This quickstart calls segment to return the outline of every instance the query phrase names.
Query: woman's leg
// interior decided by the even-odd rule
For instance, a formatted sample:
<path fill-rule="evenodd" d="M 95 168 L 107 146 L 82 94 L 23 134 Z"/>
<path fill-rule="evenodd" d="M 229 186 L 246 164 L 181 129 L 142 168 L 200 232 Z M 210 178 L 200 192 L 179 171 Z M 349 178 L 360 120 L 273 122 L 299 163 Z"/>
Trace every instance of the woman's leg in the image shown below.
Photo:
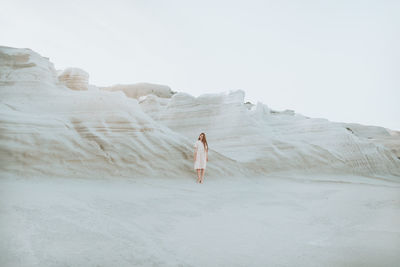
<path fill-rule="evenodd" d="M 197 178 L 198 176 L 197 182 L 200 182 L 201 176 L 201 170 L 199 169 L 197 169 Z"/>
<path fill-rule="evenodd" d="M 204 177 L 205 169 L 201 169 L 201 180 L 200 180 L 202 184 Z"/>

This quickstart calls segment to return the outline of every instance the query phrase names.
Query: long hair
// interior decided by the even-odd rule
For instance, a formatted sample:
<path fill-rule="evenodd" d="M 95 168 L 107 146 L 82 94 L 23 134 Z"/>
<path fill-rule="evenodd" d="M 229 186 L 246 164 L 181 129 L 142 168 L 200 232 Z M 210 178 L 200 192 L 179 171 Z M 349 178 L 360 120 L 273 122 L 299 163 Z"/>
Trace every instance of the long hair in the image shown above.
<path fill-rule="evenodd" d="M 203 135 L 203 137 L 202 142 L 205 150 L 208 151 L 208 144 L 207 142 L 205 133 L 201 133 L 198 138 L 198 140 L 200 140 L 200 136 Z"/>

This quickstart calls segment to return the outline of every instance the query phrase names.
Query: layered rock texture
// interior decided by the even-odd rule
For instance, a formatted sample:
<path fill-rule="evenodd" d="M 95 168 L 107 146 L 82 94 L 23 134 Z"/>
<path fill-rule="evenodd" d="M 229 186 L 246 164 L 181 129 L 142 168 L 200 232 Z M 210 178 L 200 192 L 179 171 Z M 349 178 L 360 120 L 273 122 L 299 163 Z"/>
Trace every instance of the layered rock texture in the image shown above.
<path fill-rule="evenodd" d="M 73 90 L 88 90 L 89 84 L 88 85 L 89 78 L 89 74 L 83 70 L 78 68 L 67 68 L 60 73 L 58 77 L 58 80 L 63 84 L 69 88 Z"/>
<path fill-rule="evenodd" d="M 200 132 L 206 132 L 210 149 L 207 173 L 212 177 L 243 175 L 251 176 L 279 172 L 349 173 L 398 179 L 400 175 L 400 143 L 399 132 L 380 127 L 333 122 L 323 119 L 312 119 L 289 110 L 280 112 L 272 110 L 262 103 L 244 103 L 244 92 L 239 90 L 216 94 L 208 94 L 196 97 L 181 92 L 175 93 L 167 86 L 148 84 L 120 85 L 102 88 L 88 85 L 89 74 L 76 68 L 63 70 L 59 76 L 50 61 L 31 50 L 0 47 L 0 175 L 87 177 L 107 177 L 118 176 L 129 177 L 146 176 L 169 177 L 193 175 L 193 145 Z"/>
<path fill-rule="evenodd" d="M 267 172 L 295 170 L 340 172 L 351 173 L 399 175 L 399 159 L 396 155 L 400 141 L 393 131 L 380 127 L 331 122 L 324 119 L 312 119 L 288 110 L 282 112 L 272 111 L 265 105 L 260 103 L 249 108 L 244 102 L 244 91 L 232 91 L 226 93 L 211 95 L 205 95 L 195 98 L 187 94 L 181 93 L 176 94 L 168 101 L 153 96 L 149 96 L 141 100 L 140 104 L 145 112 L 167 127 L 187 137 L 195 136 L 199 132 L 207 132 L 210 145 L 224 155 L 239 162 L 243 162 L 250 168 Z"/>

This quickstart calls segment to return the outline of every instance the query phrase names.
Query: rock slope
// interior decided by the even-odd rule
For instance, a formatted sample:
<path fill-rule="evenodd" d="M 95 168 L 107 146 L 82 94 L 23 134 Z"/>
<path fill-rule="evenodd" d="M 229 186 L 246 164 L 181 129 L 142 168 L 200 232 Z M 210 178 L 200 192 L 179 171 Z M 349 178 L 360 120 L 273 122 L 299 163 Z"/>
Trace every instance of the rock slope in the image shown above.
<path fill-rule="evenodd" d="M 1 97 L 0 108 L 0 167 L 2 175 L 41 176 L 86 177 L 101 177 L 124 176 L 129 177 L 146 176 L 169 177 L 193 175 L 193 166 L 192 162 L 194 141 L 172 131 L 168 128 L 158 123 L 142 111 L 137 100 L 126 97 L 122 92 L 90 91 L 78 91 L 72 90 L 59 81 L 53 65 L 47 59 L 28 49 L 17 49 L 1 47 L 0 56 L 8 61 L 0 61 L 0 93 Z M 209 173 L 215 176 L 226 174 L 245 173 L 237 163 L 213 150 L 209 152 L 216 160 L 208 166 Z"/>
<path fill-rule="evenodd" d="M 214 177 L 241 175 L 261 175 L 273 172 L 298 172 L 363 174 L 397 179 L 400 175 L 399 133 L 385 128 L 355 124 L 331 122 L 325 119 L 310 118 L 289 110 L 280 112 L 272 110 L 263 103 L 244 103 L 244 92 L 240 90 L 194 97 L 182 92 L 176 93 L 166 86 L 149 84 L 121 85 L 99 88 L 89 85 L 87 72 L 77 69 L 67 69 L 58 76 L 52 63 L 32 50 L 0 47 L 0 170 L 3 175 L 84 177 L 104 177 L 121 176 L 125 177 L 152 176 L 162 177 L 193 176 L 193 145 L 200 132 L 206 132 L 210 148 L 210 161 L 207 167 L 208 175 Z"/>

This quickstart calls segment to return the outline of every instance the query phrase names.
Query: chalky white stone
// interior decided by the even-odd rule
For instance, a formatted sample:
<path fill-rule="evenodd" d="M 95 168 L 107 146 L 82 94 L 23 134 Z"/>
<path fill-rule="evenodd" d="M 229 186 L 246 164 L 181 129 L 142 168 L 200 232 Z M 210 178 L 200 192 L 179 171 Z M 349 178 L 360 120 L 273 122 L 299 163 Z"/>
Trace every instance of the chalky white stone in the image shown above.
<path fill-rule="evenodd" d="M 183 92 L 175 93 L 167 86 L 144 83 L 98 88 L 88 84 L 88 73 L 76 68 L 69 68 L 62 71 L 58 77 L 52 63 L 31 50 L 0 47 L 0 93 L 1 99 L 0 120 L 2 128 L 0 135 L 0 156 L 2 173 L 26 175 L 94 176 L 111 176 L 116 174 L 124 176 L 183 176 L 192 174 L 193 145 L 201 131 L 206 133 L 210 149 L 209 156 L 212 160 L 207 171 L 209 176 L 230 175 L 261 175 L 278 172 L 344 173 L 396 177 L 400 175 L 399 143 L 398 132 L 379 127 L 333 122 L 323 119 L 306 117 L 291 110 L 279 111 L 272 110 L 262 103 L 244 103 L 245 92 L 241 90 L 232 91 L 195 97 Z"/>
<path fill-rule="evenodd" d="M 156 176 L 160 177 L 187 176 L 192 175 L 193 140 L 187 138 L 154 121 L 150 116 L 144 113 L 136 99 L 128 97 L 121 91 L 112 92 L 98 89 L 92 85 L 90 90 L 82 90 L 86 76 L 84 72 L 70 69 L 64 71 L 61 77 L 70 77 L 66 84 L 58 82 L 53 64 L 33 51 L 1 47 L 0 55 L 8 61 L 0 61 L 1 78 L 0 93 L 2 104 L 0 108 L 0 122 L 2 129 L 0 133 L 0 175 L 83 177 L 108 177 L 112 176 L 135 177 Z M 210 151 L 216 162 L 209 166 L 210 175 L 245 173 L 239 164 L 215 151 Z M 76 87 L 73 91 L 68 86 Z"/>
<path fill-rule="evenodd" d="M 125 95 L 131 98 L 135 98 L 137 99 L 141 97 L 141 96 L 145 96 L 151 94 L 155 95 L 162 98 L 170 98 L 173 94 L 172 90 L 167 86 L 149 83 L 138 83 L 134 84 L 130 84 L 122 85 L 122 84 L 110 86 L 111 87 L 101 87 L 100 89 L 108 91 L 121 91 L 125 93 Z"/>
<path fill-rule="evenodd" d="M 88 82 L 89 80 L 89 74 L 85 71 L 81 69 L 77 68 L 67 68 L 60 73 L 58 77 L 59 81 L 63 84 L 64 84 L 69 88 L 73 90 L 88 90 L 89 86 Z"/>

